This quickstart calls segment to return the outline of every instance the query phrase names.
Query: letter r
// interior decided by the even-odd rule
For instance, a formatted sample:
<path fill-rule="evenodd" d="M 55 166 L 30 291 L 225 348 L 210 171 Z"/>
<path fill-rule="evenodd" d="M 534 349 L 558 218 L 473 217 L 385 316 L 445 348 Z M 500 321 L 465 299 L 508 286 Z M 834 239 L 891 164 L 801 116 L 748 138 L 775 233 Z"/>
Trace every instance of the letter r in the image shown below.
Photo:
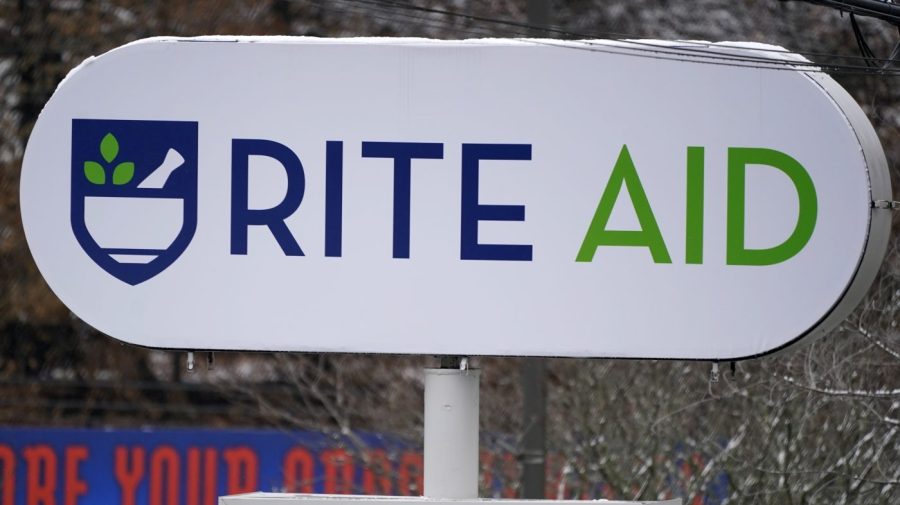
<path fill-rule="evenodd" d="M 253 226 L 267 226 L 286 255 L 291 256 L 304 256 L 303 252 L 284 221 L 297 210 L 303 198 L 305 189 L 305 177 L 303 167 L 297 155 L 286 146 L 275 141 L 254 139 L 232 139 L 231 237 L 231 255 L 246 255 L 248 247 L 248 227 Z M 284 167 L 287 177 L 287 189 L 284 199 L 277 205 L 269 209 L 249 209 L 249 156 L 265 156 L 276 160 Z"/>

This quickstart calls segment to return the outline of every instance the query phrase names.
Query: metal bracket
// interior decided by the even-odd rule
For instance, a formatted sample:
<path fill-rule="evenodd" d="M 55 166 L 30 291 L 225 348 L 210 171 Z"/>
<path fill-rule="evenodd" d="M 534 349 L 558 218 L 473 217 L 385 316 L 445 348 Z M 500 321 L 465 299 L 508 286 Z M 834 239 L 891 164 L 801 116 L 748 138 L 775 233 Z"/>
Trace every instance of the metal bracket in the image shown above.
<path fill-rule="evenodd" d="M 900 209 L 900 201 L 884 200 L 876 200 L 872 202 L 872 207 L 878 209 L 884 209 L 895 210 Z"/>
<path fill-rule="evenodd" d="M 718 362 L 713 362 L 709 374 L 709 383 L 718 383 L 720 378 L 719 366 Z"/>

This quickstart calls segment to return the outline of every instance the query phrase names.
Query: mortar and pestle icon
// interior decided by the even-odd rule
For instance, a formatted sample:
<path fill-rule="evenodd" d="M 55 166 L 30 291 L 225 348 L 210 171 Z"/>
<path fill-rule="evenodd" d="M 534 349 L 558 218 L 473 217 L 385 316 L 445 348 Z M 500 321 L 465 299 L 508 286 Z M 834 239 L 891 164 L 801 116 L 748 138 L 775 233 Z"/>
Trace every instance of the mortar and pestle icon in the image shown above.
<path fill-rule="evenodd" d="M 84 203 L 84 221 L 89 233 L 99 246 L 117 262 L 146 264 L 152 261 L 171 246 L 182 230 L 184 218 L 184 200 L 179 197 L 158 196 L 174 171 L 185 163 L 185 159 L 177 150 L 170 148 L 161 164 L 156 168 L 135 187 L 139 190 L 147 190 L 147 196 L 135 196 L 141 192 L 129 191 L 129 196 L 86 196 Z M 128 162 L 117 165 L 113 173 L 112 181 L 114 185 L 126 185 L 133 177 L 133 163 Z M 103 168 L 95 162 L 85 162 L 85 174 L 92 184 L 105 184 L 105 173 L 101 176 L 97 170 Z M 110 163 L 118 152 L 117 145 L 111 156 L 108 152 L 103 152 L 104 158 Z"/>

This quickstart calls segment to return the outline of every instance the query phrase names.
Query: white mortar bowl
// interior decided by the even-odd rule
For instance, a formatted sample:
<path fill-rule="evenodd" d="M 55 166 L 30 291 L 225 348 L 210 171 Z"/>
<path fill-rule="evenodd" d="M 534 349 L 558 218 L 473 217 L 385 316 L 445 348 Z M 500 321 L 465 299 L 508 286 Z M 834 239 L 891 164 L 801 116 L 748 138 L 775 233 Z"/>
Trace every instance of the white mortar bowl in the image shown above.
<path fill-rule="evenodd" d="M 84 218 L 88 232 L 102 249 L 141 249 L 164 250 L 169 248 L 178 236 L 183 226 L 183 199 L 174 198 L 93 197 L 92 197 L 85 197 Z"/>

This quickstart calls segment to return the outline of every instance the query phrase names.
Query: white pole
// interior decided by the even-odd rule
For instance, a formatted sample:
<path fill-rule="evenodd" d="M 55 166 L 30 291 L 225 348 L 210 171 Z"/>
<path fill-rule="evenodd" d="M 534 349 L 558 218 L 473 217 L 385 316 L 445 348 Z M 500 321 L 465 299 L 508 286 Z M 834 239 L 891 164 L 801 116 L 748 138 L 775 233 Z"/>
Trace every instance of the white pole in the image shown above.
<path fill-rule="evenodd" d="M 429 498 L 456 499 L 478 498 L 479 436 L 479 388 L 480 370 L 442 368 L 425 370 L 424 435 L 424 495 Z"/>

